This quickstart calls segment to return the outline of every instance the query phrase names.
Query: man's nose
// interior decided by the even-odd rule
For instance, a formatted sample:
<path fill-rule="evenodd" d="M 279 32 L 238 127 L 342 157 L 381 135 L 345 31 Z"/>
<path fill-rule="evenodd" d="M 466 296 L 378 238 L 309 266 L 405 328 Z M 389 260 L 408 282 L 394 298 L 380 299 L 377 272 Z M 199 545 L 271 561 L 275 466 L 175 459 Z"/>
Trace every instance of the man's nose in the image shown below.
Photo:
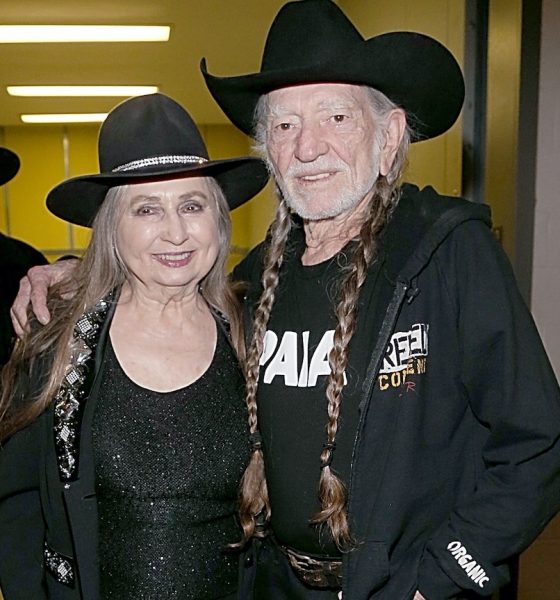
<path fill-rule="evenodd" d="M 318 125 L 310 124 L 303 124 L 299 133 L 296 144 L 295 153 L 296 158 L 302 162 L 310 162 L 315 160 L 320 156 L 328 152 L 328 145 L 321 134 L 320 128 Z"/>

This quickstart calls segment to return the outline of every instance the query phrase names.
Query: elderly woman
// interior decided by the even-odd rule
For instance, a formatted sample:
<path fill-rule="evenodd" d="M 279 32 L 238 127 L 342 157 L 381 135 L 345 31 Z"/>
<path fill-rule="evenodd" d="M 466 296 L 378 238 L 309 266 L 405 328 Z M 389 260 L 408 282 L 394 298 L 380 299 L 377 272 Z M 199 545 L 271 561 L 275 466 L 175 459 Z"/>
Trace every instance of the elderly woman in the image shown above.
<path fill-rule="evenodd" d="M 249 199 L 265 185 L 268 173 L 261 162 L 251 157 L 211 161 L 196 126 L 184 109 L 162 94 L 129 99 L 113 110 L 101 128 L 99 143 L 100 173 L 67 180 L 48 193 L 47 206 L 54 214 L 70 222 L 93 227 L 90 246 L 70 280 L 52 289 L 48 305 L 53 318 L 46 327 L 33 327 L 17 347 L 3 374 L 0 430 L 3 446 L 0 456 L 0 584 L 6 600 L 140 598 L 215 599 L 235 596 L 238 558 L 223 549 L 240 537 L 234 517 L 237 485 L 248 458 L 246 417 L 242 394 L 243 382 L 234 350 L 241 340 L 235 301 L 224 276 L 230 233 L 229 211 Z"/>

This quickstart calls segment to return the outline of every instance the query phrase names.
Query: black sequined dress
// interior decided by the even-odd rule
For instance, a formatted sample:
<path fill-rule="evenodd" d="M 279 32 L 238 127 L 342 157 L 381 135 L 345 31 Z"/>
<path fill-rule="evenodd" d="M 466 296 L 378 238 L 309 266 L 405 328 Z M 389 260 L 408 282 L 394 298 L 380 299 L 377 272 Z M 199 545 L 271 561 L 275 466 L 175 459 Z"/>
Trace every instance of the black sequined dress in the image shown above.
<path fill-rule="evenodd" d="M 101 391 L 97 403 L 92 431 L 95 456 L 100 535 L 99 554 L 102 599 L 135 600 L 169 599 L 188 600 L 218 599 L 235 592 L 237 576 L 237 555 L 223 550 L 226 545 L 241 538 L 234 516 L 238 484 L 248 457 L 245 408 L 242 397 L 242 378 L 229 343 L 218 326 L 218 341 L 213 361 L 204 375 L 186 388 L 168 393 L 155 392 L 138 386 L 127 377 L 118 363 L 112 347 L 108 341 Z"/>

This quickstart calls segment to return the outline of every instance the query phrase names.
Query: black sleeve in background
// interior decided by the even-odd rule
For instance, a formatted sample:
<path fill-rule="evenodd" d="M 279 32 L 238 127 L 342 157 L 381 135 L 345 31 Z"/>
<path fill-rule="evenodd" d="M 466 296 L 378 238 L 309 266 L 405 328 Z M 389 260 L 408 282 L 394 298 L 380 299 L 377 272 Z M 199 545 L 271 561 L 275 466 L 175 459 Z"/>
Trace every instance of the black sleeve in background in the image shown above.
<path fill-rule="evenodd" d="M 243 258 L 241 262 L 236 265 L 230 275 L 231 282 L 254 282 L 256 278 L 260 278 L 262 271 L 262 261 L 264 250 L 264 243 L 261 243 L 251 250 L 248 255 Z"/>
<path fill-rule="evenodd" d="M 24 242 L 0 234 L 0 366 L 7 362 L 11 353 L 14 339 L 14 333 L 9 312 L 18 292 L 20 279 L 24 276 L 31 267 L 48 263 L 47 259 L 38 251 Z"/>
<path fill-rule="evenodd" d="M 456 507 L 428 542 L 419 571 L 418 588 L 428 600 L 452 599 L 462 590 L 471 590 L 481 595 L 489 595 L 506 582 L 506 560 L 526 549 L 560 507 L 560 391 L 532 318 L 519 293 L 507 258 L 486 227 L 472 222 L 459 226 L 434 256 L 454 298 L 457 310 L 457 324 L 462 345 L 461 377 L 474 415 L 488 428 L 490 435 L 483 449 L 484 470 L 471 497 Z"/>

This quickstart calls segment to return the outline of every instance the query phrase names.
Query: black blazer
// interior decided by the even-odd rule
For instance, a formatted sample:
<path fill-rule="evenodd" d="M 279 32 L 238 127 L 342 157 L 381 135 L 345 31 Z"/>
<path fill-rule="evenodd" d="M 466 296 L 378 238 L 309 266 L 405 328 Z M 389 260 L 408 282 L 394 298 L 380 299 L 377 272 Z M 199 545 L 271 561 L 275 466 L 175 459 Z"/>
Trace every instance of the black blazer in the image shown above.
<path fill-rule="evenodd" d="M 111 303 L 96 335 L 97 340 L 89 372 L 81 389 L 81 418 L 74 429 L 64 430 L 64 423 L 55 409 L 55 402 L 33 423 L 10 438 L 0 450 L 0 584 L 5 600 L 99 600 L 98 514 L 95 486 L 95 470 L 91 428 L 102 377 L 100 373 L 106 349 L 109 329 L 116 303 Z M 43 356 L 41 363 L 31 377 L 25 376 L 16 396 L 24 401 L 49 372 L 51 360 Z M 60 440 L 60 436 L 75 435 L 77 440 L 71 459 L 76 461 L 72 478 L 66 481 L 60 474 L 69 456 Z M 218 326 L 230 340 L 228 324 L 223 314 L 212 308 Z"/>
<path fill-rule="evenodd" d="M 95 365 L 85 397 L 81 424 L 74 433 L 80 438 L 75 456 L 77 466 L 73 480 L 64 482 L 59 475 L 59 463 L 64 460 L 63 451 L 55 442 L 55 413 L 53 404 L 30 426 L 20 431 L 7 441 L 0 452 L 0 586 L 6 600 L 68 600 L 72 599 L 95 600 L 99 598 L 97 505 L 95 494 L 95 477 L 91 431 L 91 426 L 100 380 L 98 376 L 103 358 L 113 308 L 103 324 L 95 353 Z M 48 372 L 48 361 L 43 360 L 42 373 Z M 37 374 L 33 381 L 41 380 L 41 374 Z M 32 382 L 25 387 L 32 389 Z"/>

